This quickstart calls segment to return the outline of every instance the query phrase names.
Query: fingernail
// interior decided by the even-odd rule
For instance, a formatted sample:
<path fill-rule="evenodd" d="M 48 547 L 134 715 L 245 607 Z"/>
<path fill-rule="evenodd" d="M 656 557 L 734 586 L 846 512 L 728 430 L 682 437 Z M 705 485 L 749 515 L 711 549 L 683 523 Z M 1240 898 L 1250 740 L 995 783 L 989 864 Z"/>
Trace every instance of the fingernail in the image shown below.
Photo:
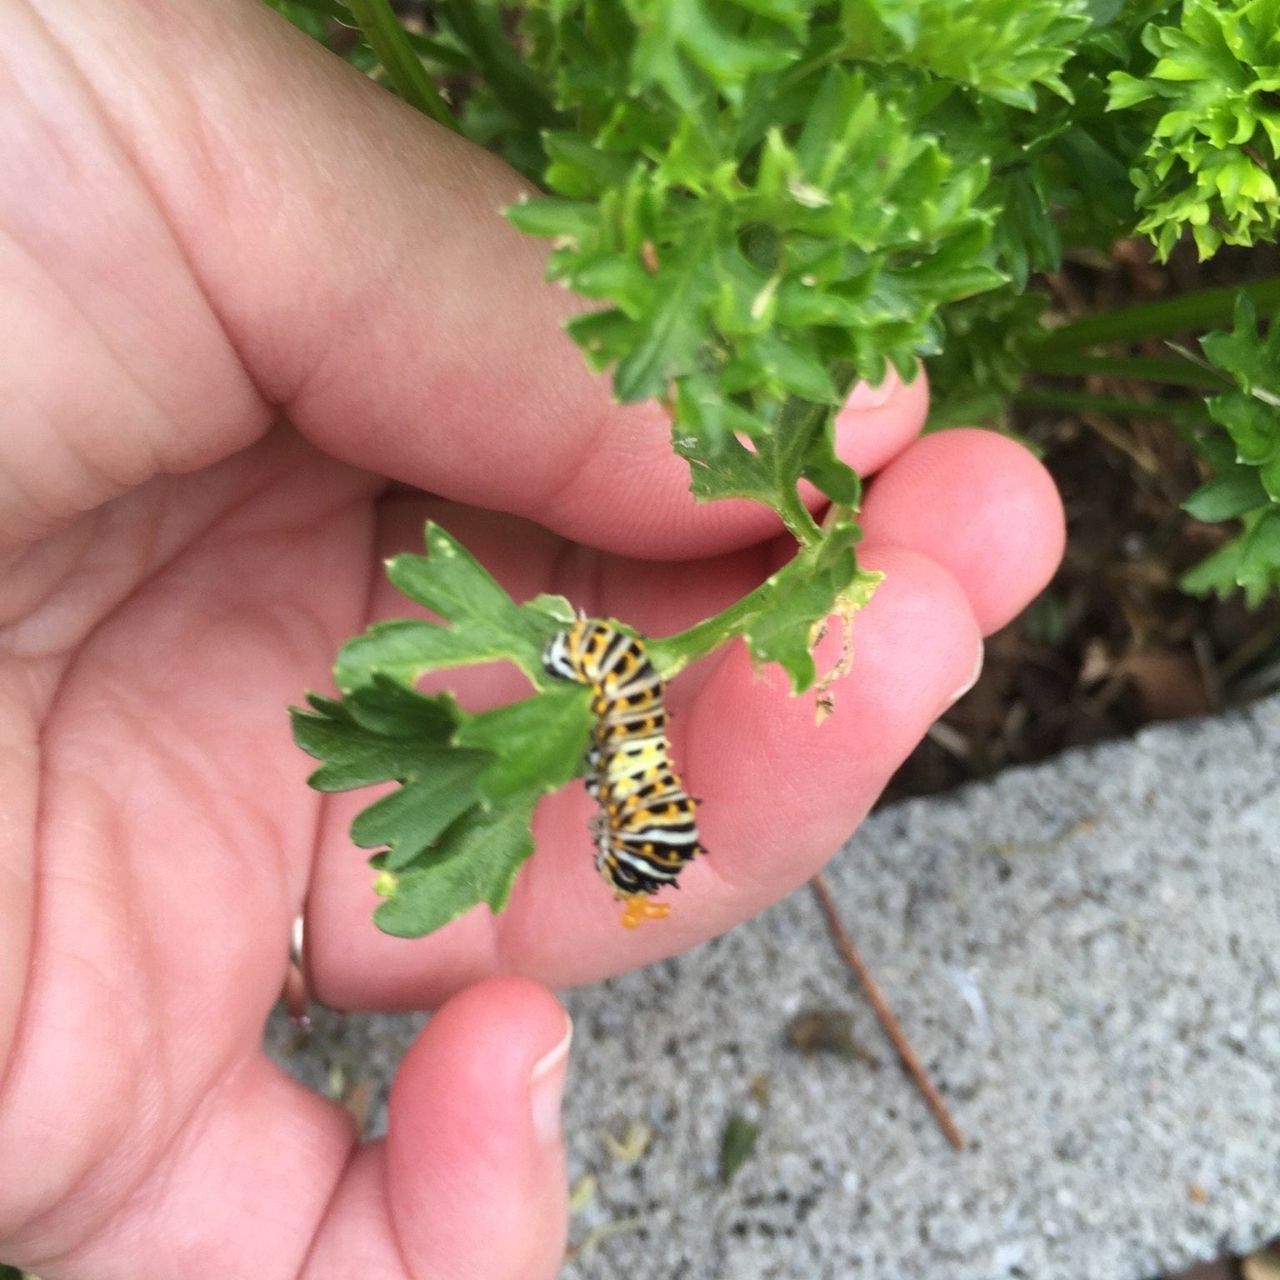
<path fill-rule="evenodd" d="M 847 397 L 843 409 L 853 411 L 864 411 L 880 407 L 887 403 L 900 389 L 901 384 L 895 372 L 890 368 L 882 382 L 874 386 L 864 382 L 857 383 Z"/>
<path fill-rule="evenodd" d="M 573 1030 L 572 1023 L 566 1014 L 566 1030 L 559 1043 L 535 1063 L 531 1073 L 531 1102 L 533 1126 L 538 1139 L 545 1145 L 552 1146 L 561 1141 L 561 1110 L 568 1059 Z"/>
<path fill-rule="evenodd" d="M 946 704 L 947 709 L 957 702 L 975 686 L 983 670 L 985 649 L 983 645 L 979 643 L 975 662 L 972 673 L 965 683 L 950 697 Z"/>

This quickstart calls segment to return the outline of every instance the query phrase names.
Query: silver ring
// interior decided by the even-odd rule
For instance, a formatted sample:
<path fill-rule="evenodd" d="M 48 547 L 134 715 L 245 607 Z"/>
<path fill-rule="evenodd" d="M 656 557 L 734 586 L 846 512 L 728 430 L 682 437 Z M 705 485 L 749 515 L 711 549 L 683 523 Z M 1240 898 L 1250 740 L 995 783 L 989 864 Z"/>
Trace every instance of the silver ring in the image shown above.
<path fill-rule="evenodd" d="M 291 1021 L 304 1028 L 310 1025 L 309 1007 L 311 1002 L 310 987 L 307 976 L 305 946 L 305 909 L 295 917 L 290 932 L 289 959 L 281 995 Z"/>

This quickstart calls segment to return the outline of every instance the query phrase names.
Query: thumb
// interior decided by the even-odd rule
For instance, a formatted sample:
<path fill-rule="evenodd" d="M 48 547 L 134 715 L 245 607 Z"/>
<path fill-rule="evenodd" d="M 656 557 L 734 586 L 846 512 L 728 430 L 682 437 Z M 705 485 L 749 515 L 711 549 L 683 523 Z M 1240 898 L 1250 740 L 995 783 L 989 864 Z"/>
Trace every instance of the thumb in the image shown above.
<path fill-rule="evenodd" d="M 376 1259 L 385 1274 L 433 1280 L 552 1280 L 562 1264 L 568 1211 L 559 1114 L 572 1028 L 563 1010 L 547 990 L 525 979 L 499 978 L 477 984 L 452 999 L 432 1018 L 403 1061 L 392 1092 L 387 1140 L 362 1149 L 339 1187 L 304 1274 L 306 1279 L 368 1273 Z"/>

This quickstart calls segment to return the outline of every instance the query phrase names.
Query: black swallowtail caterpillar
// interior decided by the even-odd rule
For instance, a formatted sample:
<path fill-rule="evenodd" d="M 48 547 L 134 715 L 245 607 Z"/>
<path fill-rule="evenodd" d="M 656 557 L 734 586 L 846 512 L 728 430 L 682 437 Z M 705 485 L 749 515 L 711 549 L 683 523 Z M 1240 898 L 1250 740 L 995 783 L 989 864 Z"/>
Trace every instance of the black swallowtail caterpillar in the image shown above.
<path fill-rule="evenodd" d="M 600 806 L 590 828 L 596 851 L 596 867 L 620 899 L 628 902 L 622 924 L 633 928 L 644 919 L 665 917 L 670 906 L 649 902 L 647 897 L 676 882 L 683 865 L 705 850 L 700 846 L 695 817 L 695 802 L 685 792 L 670 759 L 662 683 L 647 656 L 643 643 L 604 620 L 580 618 L 567 630 L 556 634 L 546 647 L 542 662 L 551 675 L 591 686 L 596 720 L 588 753 L 587 789 Z"/>

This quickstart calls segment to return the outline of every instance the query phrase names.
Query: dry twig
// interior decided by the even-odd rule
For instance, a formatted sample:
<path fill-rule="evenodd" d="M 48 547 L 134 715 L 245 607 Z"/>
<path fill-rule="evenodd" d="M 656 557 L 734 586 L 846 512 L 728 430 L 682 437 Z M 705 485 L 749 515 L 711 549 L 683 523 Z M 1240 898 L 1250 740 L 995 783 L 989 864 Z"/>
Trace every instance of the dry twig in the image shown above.
<path fill-rule="evenodd" d="M 810 882 L 830 933 L 838 951 L 858 980 L 874 1010 L 882 1027 L 894 1046 L 905 1068 L 928 1105 L 947 1139 L 956 1150 L 964 1150 L 966 1142 L 937 1089 L 934 1085 L 877 983 L 864 962 L 845 929 L 831 891 L 822 874 L 817 874 Z"/>

